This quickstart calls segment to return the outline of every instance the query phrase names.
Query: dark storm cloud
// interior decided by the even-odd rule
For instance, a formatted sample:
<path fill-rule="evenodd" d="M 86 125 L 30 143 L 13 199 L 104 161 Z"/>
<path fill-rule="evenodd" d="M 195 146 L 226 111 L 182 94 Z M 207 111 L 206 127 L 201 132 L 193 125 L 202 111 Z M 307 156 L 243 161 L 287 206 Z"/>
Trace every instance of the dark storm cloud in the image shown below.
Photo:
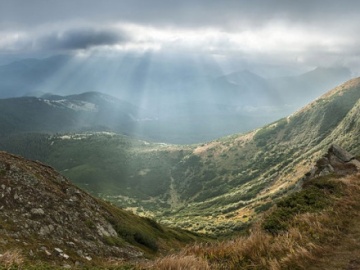
<path fill-rule="evenodd" d="M 86 49 L 97 46 L 106 45 L 112 45 L 125 42 L 128 40 L 128 36 L 124 33 L 120 33 L 119 31 L 111 30 L 104 29 L 100 30 L 88 28 L 78 28 L 62 31 L 56 32 L 52 32 L 39 37 L 35 42 L 36 46 L 42 49 L 65 50 L 71 50 Z"/>
<path fill-rule="evenodd" d="M 185 49 L 194 52 L 214 53 L 224 55 L 244 55 L 256 61 L 262 61 L 266 56 L 271 63 L 276 61 L 282 63 L 294 61 L 300 65 L 314 66 L 328 64 L 357 65 L 360 73 L 360 64 L 356 64 L 360 58 L 360 41 L 358 37 L 360 30 L 360 0 L 304 0 L 300 1 L 286 0 L 131 0 L 0 0 L 0 51 L 22 51 L 84 50 L 105 45 L 119 45 L 115 49 L 133 50 L 166 49 L 174 51 Z"/>

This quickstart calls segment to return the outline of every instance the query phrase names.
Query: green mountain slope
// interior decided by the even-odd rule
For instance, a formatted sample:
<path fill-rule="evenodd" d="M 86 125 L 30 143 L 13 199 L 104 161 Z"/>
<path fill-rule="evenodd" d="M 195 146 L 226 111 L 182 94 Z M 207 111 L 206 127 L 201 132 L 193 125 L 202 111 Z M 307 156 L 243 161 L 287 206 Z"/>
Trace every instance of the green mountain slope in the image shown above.
<path fill-rule="evenodd" d="M 317 168 L 310 174 L 306 176 L 303 183 L 298 191 L 278 199 L 275 206 L 268 211 L 252 226 L 248 234 L 228 240 L 212 243 L 207 245 L 201 244 L 190 245 L 180 252 L 166 256 L 157 260 L 151 269 L 234 269 L 277 269 L 359 269 L 359 235 L 360 177 L 360 161 L 338 146 L 333 145 L 323 157 L 317 161 Z M 326 171 L 331 167 L 332 172 Z"/>
<path fill-rule="evenodd" d="M 93 197 L 76 187 L 52 168 L 46 165 L 0 151 L 0 199 L 1 203 L 0 220 L 0 229 L 1 239 L 0 254 L 10 251 L 20 251 L 26 263 L 33 264 L 46 262 L 52 266 L 65 264 L 71 266 L 79 265 L 88 266 L 94 264 L 100 266 L 104 265 L 109 260 L 116 262 L 140 260 L 172 248 L 176 248 L 188 242 L 200 238 L 196 235 L 184 231 L 167 228 L 148 218 L 142 218 L 99 199 Z M 0 269 L 4 259 L 0 255 Z"/>
<path fill-rule="evenodd" d="M 182 169 L 181 181 L 176 182 L 179 187 L 186 185 L 192 190 L 190 185 L 197 181 L 199 190 L 187 207 L 177 212 L 172 218 L 179 222 L 185 218 L 198 214 L 199 224 L 210 224 L 209 219 L 214 225 L 214 219 L 223 225 L 234 226 L 242 222 L 246 222 L 252 216 L 271 205 L 273 199 L 297 188 L 297 183 L 329 145 L 335 142 L 346 147 L 355 153 L 360 154 L 359 125 L 360 79 L 356 79 L 343 84 L 288 118 L 280 120 L 263 128 L 244 135 L 237 135 L 219 140 L 196 148 L 194 152 L 201 160 L 201 165 L 192 174 Z M 198 229 L 192 221 L 192 228 Z M 204 217 L 210 212 L 212 216 Z"/>
<path fill-rule="evenodd" d="M 78 95 L 62 96 L 47 95 L 41 98 L 28 97 L 0 99 L 0 127 L 1 125 L 0 135 L 19 134 L 19 133 L 30 132 L 54 133 L 59 132 L 72 132 L 84 130 L 99 130 L 103 131 L 112 130 L 125 133 L 132 133 L 138 116 L 141 111 L 138 107 L 132 105 L 126 102 L 107 95 L 96 92 L 89 92 Z"/>
<path fill-rule="evenodd" d="M 102 197 L 141 213 L 154 216 L 163 223 L 198 231 L 218 234 L 241 229 L 259 213 L 272 206 L 273 200 L 298 188 L 298 182 L 330 145 L 336 143 L 346 148 L 356 155 L 360 154 L 359 128 L 360 124 L 360 78 L 350 81 L 334 89 L 294 114 L 255 131 L 223 138 L 202 145 L 182 146 L 149 143 L 114 134 L 95 133 L 91 134 L 66 136 L 62 135 L 54 136 L 13 137 L 0 140 L 1 148 L 47 162 L 65 174 L 75 183 Z"/>

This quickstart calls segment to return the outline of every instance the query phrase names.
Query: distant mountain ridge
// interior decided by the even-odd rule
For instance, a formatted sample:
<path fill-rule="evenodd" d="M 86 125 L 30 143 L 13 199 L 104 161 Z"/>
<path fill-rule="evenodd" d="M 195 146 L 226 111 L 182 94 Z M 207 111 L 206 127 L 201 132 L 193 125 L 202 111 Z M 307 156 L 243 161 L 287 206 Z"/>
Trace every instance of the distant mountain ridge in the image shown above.
<path fill-rule="evenodd" d="M 1 129 L 0 133 L 5 134 L 11 134 L 23 132 L 48 132 L 52 133 L 77 131 L 89 129 L 94 130 L 109 130 L 121 132 L 131 132 L 133 123 L 139 120 L 138 116 L 141 111 L 139 108 L 128 103 L 107 95 L 95 92 L 89 92 L 78 95 L 64 96 L 48 95 L 38 98 L 32 97 L 28 97 L 5 99 L 0 100 L 0 123 Z"/>
<path fill-rule="evenodd" d="M 143 55 L 129 55 L 121 57 L 72 57 L 61 55 L 43 59 L 26 59 L 0 66 L 0 98 L 31 96 L 41 97 L 45 93 L 62 96 L 77 95 L 86 92 L 99 92 L 116 97 L 146 111 L 144 118 L 157 119 L 156 123 L 144 123 L 138 128 L 145 137 L 152 140 L 186 144 L 204 142 L 235 133 L 249 131 L 288 115 L 322 94 L 327 90 L 350 78 L 350 71 L 345 68 L 318 68 L 301 75 L 278 78 L 264 78 L 256 74 L 251 68 L 239 70 L 226 75 L 214 60 L 190 57 L 176 58 L 169 56 L 163 58 L 155 53 L 147 53 Z M 116 131 L 128 134 L 131 129 L 125 124 L 123 128 L 116 127 Z M 116 112 L 108 113 L 114 117 Z M 74 131 L 73 127 L 67 131 Z"/>
<path fill-rule="evenodd" d="M 303 106 L 320 96 L 330 89 L 338 85 L 351 78 L 351 73 L 347 68 L 341 67 L 332 67 L 328 68 L 318 67 L 313 70 L 305 73 L 299 76 L 294 76 L 270 79 L 269 82 L 272 87 L 276 89 L 279 96 L 286 103 L 294 105 L 295 104 L 299 104 Z"/>

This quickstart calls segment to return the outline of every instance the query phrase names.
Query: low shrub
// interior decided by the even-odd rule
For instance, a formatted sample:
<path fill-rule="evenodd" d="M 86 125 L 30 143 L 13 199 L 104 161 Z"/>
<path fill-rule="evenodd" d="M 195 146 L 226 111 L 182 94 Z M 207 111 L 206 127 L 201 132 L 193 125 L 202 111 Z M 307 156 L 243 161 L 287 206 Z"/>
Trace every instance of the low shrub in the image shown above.
<path fill-rule="evenodd" d="M 332 177 L 325 177 L 314 179 L 309 181 L 304 184 L 304 189 L 296 193 L 290 195 L 278 202 L 274 211 L 268 216 L 265 219 L 262 226 L 269 233 L 276 234 L 287 230 L 290 220 L 297 214 L 308 212 L 310 213 L 317 212 L 331 205 L 333 201 L 329 195 L 332 194 L 339 195 L 341 190 L 340 182 L 331 181 Z"/>
<path fill-rule="evenodd" d="M 157 245 L 156 240 L 149 236 L 140 232 L 135 232 L 133 236 L 134 240 L 138 243 L 142 245 L 147 247 L 153 251 L 157 251 L 158 250 L 158 246 Z"/>

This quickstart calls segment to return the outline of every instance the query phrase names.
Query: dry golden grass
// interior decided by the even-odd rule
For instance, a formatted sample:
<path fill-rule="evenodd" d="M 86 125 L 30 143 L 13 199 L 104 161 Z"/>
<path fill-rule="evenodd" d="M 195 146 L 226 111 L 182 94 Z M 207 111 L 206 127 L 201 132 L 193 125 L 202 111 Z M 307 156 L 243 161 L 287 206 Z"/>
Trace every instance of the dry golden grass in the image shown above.
<path fill-rule="evenodd" d="M 286 234 L 275 237 L 264 232 L 257 226 L 248 237 L 241 237 L 231 241 L 226 241 L 215 244 L 199 244 L 190 246 L 183 250 L 180 254 L 167 256 L 155 262 L 153 269 L 214 269 L 274 269 L 272 270 L 282 269 L 286 266 L 295 269 L 304 267 L 302 262 L 313 259 L 313 251 L 321 249 L 303 236 L 300 231 L 293 228 Z M 191 263 L 196 261 L 196 265 Z"/>
<path fill-rule="evenodd" d="M 333 203 L 321 212 L 299 214 L 290 220 L 289 229 L 284 233 L 276 235 L 269 234 L 262 230 L 260 224 L 254 225 L 249 236 L 235 239 L 218 243 L 206 244 L 198 244 L 187 247 L 178 254 L 165 257 L 156 261 L 151 269 L 225 269 L 229 270 L 242 269 L 269 269 L 273 270 L 288 269 L 305 269 L 324 255 L 328 253 L 339 243 L 351 224 L 352 220 L 354 216 L 359 216 L 360 204 L 360 174 L 337 180 L 344 184 L 341 192 L 341 196 L 333 197 Z"/>
<path fill-rule="evenodd" d="M 249 237 L 243 237 L 233 240 L 207 246 L 200 245 L 189 247 L 184 253 L 188 255 L 193 254 L 201 258 L 206 258 L 210 264 L 212 269 L 281 269 L 285 266 L 290 267 L 298 267 L 302 268 L 302 261 L 312 259 L 312 253 L 316 250 L 321 250 L 318 246 L 310 242 L 309 239 L 303 237 L 300 231 L 295 228 L 290 229 L 288 233 L 281 235 L 275 237 L 264 232 L 257 226 L 251 233 Z"/>
<path fill-rule="evenodd" d="M 209 265 L 207 261 L 201 258 L 197 257 L 193 255 L 185 255 L 179 254 L 181 255 L 171 255 L 160 259 L 156 261 L 154 267 L 159 270 L 206 270 L 210 269 Z"/>
<path fill-rule="evenodd" d="M 4 267 L 6 269 L 11 269 L 12 267 L 16 267 L 21 266 L 24 262 L 24 258 L 20 251 L 18 250 L 10 250 L 12 251 L 7 251 L 4 253 L 0 255 L 0 267 Z"/>

